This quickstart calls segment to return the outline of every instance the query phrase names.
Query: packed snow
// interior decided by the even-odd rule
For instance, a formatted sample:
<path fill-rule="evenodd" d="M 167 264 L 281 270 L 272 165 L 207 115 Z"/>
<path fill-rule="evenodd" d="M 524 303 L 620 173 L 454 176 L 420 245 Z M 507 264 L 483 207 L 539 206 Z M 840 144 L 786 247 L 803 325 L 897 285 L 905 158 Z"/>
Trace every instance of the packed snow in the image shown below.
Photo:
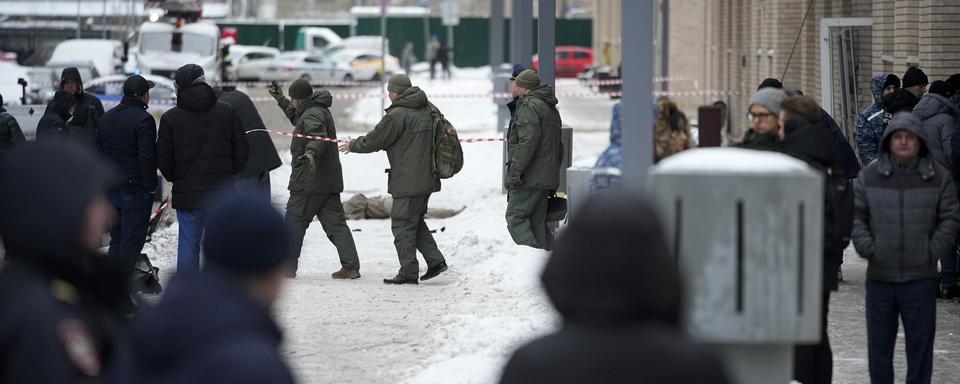
<path fill-rule="evenodd" d="M 558 320 L 540 287 L 539 275 L 548 253 L 512 244 L 504 217 L 506 199 L 500 188 L 502 142 L 464 143 L 465 165 L 460 174 L 444 182 L 442 191 L 431 196 L 431 207 L 466 208 L 460 215 L 445 220 L 427 220 L 451 269 L 439 277 L 416 286 L 386 286 L 381 279 L 394 276 L 399 269 L 389 220 L 349 221 L 360 254 L 362 279 L 353 281 L 333 280 L 329 275 L 340 267 L 336 251 L 316 221 L 307 232 L 297 278 L 290 281 L 278 310 L 278 320 L 285 331 L 285 353 L 301 382 L 374 383 L 495 383 L 512 351 L 525 341 L 555 329 Z M 460 137 L 498 137 L 494 124 L 496 108 L 491 99 L 439 98 L 431 99 L 461 132 Z M 382 153 L 341 155 L 346 190 L 341 197 L 344 201 L 357 192 L 370 196 L 386 194 L 386 155 Z M 451 82 L 414 76 L 413 82 L 430 94 L 489 92 L 489 70 L 460 70 L 455 73 L 456 80 Z M 146 250 L 162 270 L 165 279 L 173 272 L 176 256 L 176 223 L 158 232 Z M 607 131 L 582 132 L 574 135 L 574 165 L 590 166 L 608 143 Z M 283 152 L 284 165 L 271 173 L 274 204 L 282 210 L 289 196 L 285 188 L 290 175 L 290 152 Z M 381 115 L 379 98 L 358 100 L 353 113 L 355 122 L 372 128 Z M 341 138 L 359 136 L 363 132 L 341 132 Z M 596 113 L 609 117 L 609 107 Z M 563 117 L 565 102 L 562 98 L 559 107 Z M 421 260 L 421 273 L 427 268 Z M 565 123 L 576 125 L 576 118 Z"/>

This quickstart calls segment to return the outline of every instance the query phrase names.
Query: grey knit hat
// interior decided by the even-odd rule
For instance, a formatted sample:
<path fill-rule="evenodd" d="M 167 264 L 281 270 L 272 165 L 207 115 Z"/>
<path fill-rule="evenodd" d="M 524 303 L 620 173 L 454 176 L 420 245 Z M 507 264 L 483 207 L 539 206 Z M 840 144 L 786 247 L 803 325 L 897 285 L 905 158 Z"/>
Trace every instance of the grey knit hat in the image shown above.
<path fill-rule="evenodd" d="M 516 86 L 521 87 L 527 89 L 533 89 L 537 87 L 540 83 L 540 79 L 536 71 L 528 69 L 520 73 L 516 78 Z"/>
<path fill-rule="evenodd" d="M 779 115 L 782 102 L 787 98 L 787 94 L 781 89 L 768 87 L 759 90 L 757 93 L 752 96 L 748 105 L 748 113 L 749 111 L 749 107 L 756 105 L 766 108 L 776 115 Z"/>
<path fill-rule="evenodd" d="M 388 86 L 388 92 L 402 93 L 412 86 L 411 82 L 408 76 L 404 74 L 398 74 L 393 76 L 389 79 Z"/>

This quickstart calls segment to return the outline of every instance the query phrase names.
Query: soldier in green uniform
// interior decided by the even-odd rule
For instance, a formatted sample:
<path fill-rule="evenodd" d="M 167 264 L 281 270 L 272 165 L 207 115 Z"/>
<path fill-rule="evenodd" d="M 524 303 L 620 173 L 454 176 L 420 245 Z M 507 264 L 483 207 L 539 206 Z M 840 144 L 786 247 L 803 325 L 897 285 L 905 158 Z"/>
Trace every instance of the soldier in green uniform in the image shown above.
<path fill-rule="evenodd" d="M 562 125 L 560 116 L 556 106 L 558 102 L 555 96 L 555 90 L 552 86 L 541 84 L 538 74 L 532 70 L 525 70 L 517 76 L 512 89 L 514 95 L 519 97 L 516 118 L 508 133 L 508 154 L 506 187 L 508 191 L 508 203 L 505 215 L 509 232 L 516 244 L 542 249 L 549 249 L 546 219 L 548 198 L 559 186 L 559 175 L 562 159 L 561 129 Z"/>
<path fill-rule="evenodd" d="M 367 134 L 340 146 L 342 152 L 370 153 L 382 150 L 386 151 L 391 168 L 387 170 L 388 176 L 388 191 L 394 200 L 391 212 L 392 230 L 400 264 L 400 271 L 394 278 L 384 279 L 385 284 L 417 284 L 419 280 L 428 280 L 447 270 L 447 264 L 424 220 L 430 195 L 440 190 L 440 181 L 433 171 L 433 156 L 434 122 L 426 95 L 420 88 L 412 86 L 409 78 L 405 75 L 395 75 L 389 80 L 388 88 L 391 105 L 382 119 L 372 131 Z M 419 266 L 416 254 L 419 249 L 429 267 L 423 276 L 419 277 Z"/>
<path fill-rule="evenodd" d="M 316 215 L 328 237 L 338 250 L 342 269 L 332 274 L 333 279 L 357 279 L 361 277 L 359 260 L 351 229 L 347 226 L 340 195 L 343 190 L 343 182 L 341 166 L 335 143 L 303 138 L 292 138 L 291 150 L 293 170 L 291 174 L 288 188 L 291 194 L 286 209 L 285 219 L 293 230 L 293 240 L 292 251 L 294 255 L 291 277 L 295 276 L 297 264 L 306 230 Z M 325 88 L 314 92 L 312 85 L 304 79 L 298 79 L 291 84 L 288 90 L 291 100 L 286 98 L 278 85 L 274 82 L 269 91 L 295 127 L 294 133 L 337 139 L 336 128 L 329 108 L 332 103 L 332 95 Z"/>

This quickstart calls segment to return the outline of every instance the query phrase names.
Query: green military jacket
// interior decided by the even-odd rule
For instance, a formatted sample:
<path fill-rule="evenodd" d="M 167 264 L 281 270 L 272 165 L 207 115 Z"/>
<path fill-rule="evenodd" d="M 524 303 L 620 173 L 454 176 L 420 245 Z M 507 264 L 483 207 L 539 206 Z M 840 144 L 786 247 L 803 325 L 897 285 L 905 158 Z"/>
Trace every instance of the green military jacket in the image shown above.
<path fill-rule="evenodd" d="M 336 143 L 295 137 L 291 143 L 292 164 L 293 168 L 288 187 L 289 191 L 294 194 L 320 194 L 341 193 L 343 189 L 342 170 Z M 294 132 L 299 134 L 337 139 L 337 135 L 334 121 L 328 108 L 332 105 L 332 96 L 329 91 L 321 89 L 305 100 L 299 108 L 294 108 L 289 100 L 284 98 L 278 102 L 295 128 Z M 309 154 L 313 157 L 312 163 Z"/>
<path fill-rule="evenodd" d="M 542 84 L 518 100 L 516 118 L 509 132 L 508 139 L 508 175 L 520 176 L 521 183 L 514 188 L 526 189 L 541 189 L 556 190 L 559 186 L 559 176 L 563 155 L 561 139 L 562 125 L 561 118 L 556 107 L 558 103 L 553 86 Z"/>
<path fill-rule="evenodd" d="M 386 109 L 386 114 L 373 130 L 366 135 L 353 140 L 350 147 L 351 152 L 362 153 L 370 153 L 382 150 L 386 150 L 391 169 L 387 169 L 388 177 L 388 191 L 393 197 L 398 198 L 428 194 L 440 190 L 440 181 L 433 171 L 434 122 L 429 110 L 427 96 L 419 87 L 412 87 L 401 93 L 399 98 Z"/>

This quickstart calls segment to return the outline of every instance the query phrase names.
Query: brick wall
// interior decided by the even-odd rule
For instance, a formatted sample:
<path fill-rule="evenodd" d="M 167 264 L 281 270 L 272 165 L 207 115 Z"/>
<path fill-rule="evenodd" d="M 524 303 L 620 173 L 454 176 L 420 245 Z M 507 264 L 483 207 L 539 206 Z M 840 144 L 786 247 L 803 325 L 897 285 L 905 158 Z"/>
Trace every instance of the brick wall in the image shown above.
<path fill-rule="evenodd" d="M 918 16 L 919 24 L 919 38 L 922 43 L 919 47 L 920 68 L 924 70 L 931 82 L 940 79 L 944 79 L 952 74 L 960 72 L 960 0 L 920 0 Z"/>

